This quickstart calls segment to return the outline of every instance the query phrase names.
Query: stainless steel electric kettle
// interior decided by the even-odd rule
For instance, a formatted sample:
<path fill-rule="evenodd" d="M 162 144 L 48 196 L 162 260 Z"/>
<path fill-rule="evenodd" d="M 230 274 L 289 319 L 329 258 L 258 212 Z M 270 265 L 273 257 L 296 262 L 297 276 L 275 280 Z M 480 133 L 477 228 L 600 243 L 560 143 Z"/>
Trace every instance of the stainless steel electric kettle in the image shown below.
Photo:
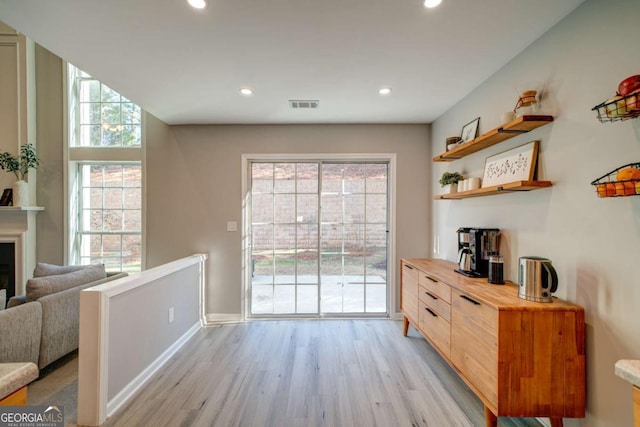
<path fill-rule="evenodd" d="M 519 291 L 518 296 L 524 299 L 537 302 L 552 302 L 552 293 L 556 291 L 558 286 L 558 276 L 549 259 L 531 256 L 519 257 Z"/>

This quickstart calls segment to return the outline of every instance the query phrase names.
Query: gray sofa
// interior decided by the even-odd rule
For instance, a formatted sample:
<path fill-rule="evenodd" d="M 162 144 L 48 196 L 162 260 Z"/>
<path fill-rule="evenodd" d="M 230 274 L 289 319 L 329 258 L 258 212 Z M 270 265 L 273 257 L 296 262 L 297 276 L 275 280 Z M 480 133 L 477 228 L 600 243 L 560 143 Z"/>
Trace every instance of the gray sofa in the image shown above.
<path fill-rule="evenodd" d="M 62 267 L 39 263 L 34 272 L 34 278 L 27 281 L 27 291 L 25 295 L 17 296 L 10 299 L 5 310 L 0 310 L 0 329 L 3 335 L 0 341 L 0 363 L 19 362 L 34 362 L 40 370 L 63 356 L 77 349 L 79 336 L 79 298 L 81 290 L 123 277 L 127 277 L 127 273 L 105 274 L 103 264 L 95 264 L 91 266 L 72 266 Z"/>

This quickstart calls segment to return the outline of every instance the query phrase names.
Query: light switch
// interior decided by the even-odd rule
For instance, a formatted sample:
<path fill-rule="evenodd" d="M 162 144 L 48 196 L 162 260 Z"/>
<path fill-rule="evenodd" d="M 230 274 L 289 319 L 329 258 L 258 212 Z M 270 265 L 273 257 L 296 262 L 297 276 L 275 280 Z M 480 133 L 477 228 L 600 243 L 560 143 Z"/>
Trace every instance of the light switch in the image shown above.
<path fill-rule="evenodd" d="M 227 221 L 227 231 L 230 232 L 236 232 L 237 230 L 237 222 L 233 221 L 229 221 L 228 223 Z"/>

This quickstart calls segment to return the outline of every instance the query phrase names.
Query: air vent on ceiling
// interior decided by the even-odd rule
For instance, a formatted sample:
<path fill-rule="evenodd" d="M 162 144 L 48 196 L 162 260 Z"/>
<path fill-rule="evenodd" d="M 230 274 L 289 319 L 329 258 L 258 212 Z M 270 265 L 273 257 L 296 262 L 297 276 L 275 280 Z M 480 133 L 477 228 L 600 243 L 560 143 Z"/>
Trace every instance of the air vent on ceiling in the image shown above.
<path fill-rule="evenodd" d="M 295 109 L 315 109 L 319 108 L 319 100 L 289 100 L 289 102 L 290 108 Z"/>

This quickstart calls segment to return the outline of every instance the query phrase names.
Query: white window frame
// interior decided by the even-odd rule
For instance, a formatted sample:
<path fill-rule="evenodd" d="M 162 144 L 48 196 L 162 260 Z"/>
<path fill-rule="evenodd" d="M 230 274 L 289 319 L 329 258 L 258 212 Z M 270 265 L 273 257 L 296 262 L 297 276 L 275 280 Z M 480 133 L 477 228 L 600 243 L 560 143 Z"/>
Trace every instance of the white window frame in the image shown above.
<path fill-rule="evenodd" d="M 66 143 L 63 151 L 64 199 L 64 236 L 64 264 L 79 262 L 75 254 L 79 254 L 77 225 L 80 217 L 78 210 L 79 205 L 78 172 L 80 163 L 102 163 L 107 164 L 140 163 L 142 172 L 141 229 L 141 270 L 146 270 L 146 164 L 145 160 L 146 132 L 146 111 L 141 109 L 141 147 L 88 147 L 72 146 L 72 139 L 76 138 L 78 134 L 79 119 L 76 115 L 75 101 L 79 99 L 78 88 L 76 84 L 70 85 L 69 81 L 73 76 L 69 76 L 69 66 L 68 62 L 63 62 L 63 88 L 66 98 L 63 110 L 63 136 Z M 70 117 L 74 118 L 73 128 L 70 128 Z"/>
<path fill-rule="evenodd" d="M 248 289 L 251 285 L 251 255 L 250 236 L 251 222 L 250 189 L 251 167 L 252 162 L 275 162 L 279 161 L 286 162 L 323 161 L 330 162 L 334 161 L 345 162 L 388 162 L 389 167 L 388 174 L 389 233 L 388 240 L 388 278 L 387 276 L 389 318 L 394 319 L 396 315 L 396 294 L 397 290 L 396 281 L 396 174 L 396 153 L 369 153 L 365 154 L 349 153 L 342 154 L 332 153 L 330 154 L 242 154 L 241 159 L 242 180 L 241 185 L 243 199 L 242 222 L 242 276 L 241 297 L 243 302 L 241 306 L 241 318 L 245 320 L 250 319 L 250 293 Z"/>

